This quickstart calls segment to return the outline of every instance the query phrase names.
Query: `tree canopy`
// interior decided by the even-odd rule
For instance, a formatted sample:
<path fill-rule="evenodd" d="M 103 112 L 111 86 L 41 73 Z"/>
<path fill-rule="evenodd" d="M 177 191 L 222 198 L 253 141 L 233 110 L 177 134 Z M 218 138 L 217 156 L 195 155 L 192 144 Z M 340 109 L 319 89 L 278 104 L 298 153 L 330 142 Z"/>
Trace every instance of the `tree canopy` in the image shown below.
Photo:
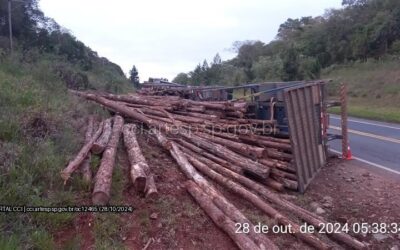
<path fill-rule="evenodd" d="M 380 58 L 389 54 L 400 54 L 400 2 L 396 0 L 342 0 L 343 8 L 327 10 L 323 15 L 315 17 L 288 18 L 279 28 L 275 39 L 267 44 L 260 41 L 251 41 L 237 42 L 233 43 L 233 50 L 238 53 L 235 58 L 206 67 L 200 64 L 192 71 L 186 74 L 185 78 L 182 72 L 174 81 L 178 82 L 182 79 L 188 84 L 196 85 L 225 84 L 233 85 L 250 82 L 273 80 L 294 80 L 315 79 L 320 77 L 321 69 L 332 65 L 355 61 L 364 61 L 370 58 Z"/>

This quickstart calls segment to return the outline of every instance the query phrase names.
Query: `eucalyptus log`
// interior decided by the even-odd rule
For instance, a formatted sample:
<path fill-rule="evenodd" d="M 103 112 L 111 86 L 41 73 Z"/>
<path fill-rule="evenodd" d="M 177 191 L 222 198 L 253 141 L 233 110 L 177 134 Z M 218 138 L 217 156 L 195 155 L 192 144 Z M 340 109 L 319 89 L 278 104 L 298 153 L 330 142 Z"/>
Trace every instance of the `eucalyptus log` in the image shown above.
<path fill-rule="evenodd" d="M 83 180 L 88 183 L 91 183 L 92 179 L 92 172 L 90 168 L 90 166 L 91 156 L 90 151 L 82 163 L 80 167 L 81 172 L 83 177 Z M 89 116 L 88 121 L 88 123 L 85 135 L 85 144 L 89 143 L 93 135 L 94 129 L 94 118 L 93 116 Z"/>
<path fill-rule="evenodd" d="M 95 205 L 103 205 L 107 204 L 110 198 L 110 192 L 111 188 L 112 176 L 113 171 L 115 162 L 117 148 L 119 141 L 120 135 L 123 127 L 124 121 L 122 117 L 118 115 L 114 117 L 114 125 L 113 125 L 111 137 L 105 150 L 102 157 L 101 163 L 95 178 L 95 183 L 93 192 L 92 196 L 92 200 Z"/>
<path fill-rule="evenodd" d="M 71 161 L 70 161 L 65 169 L 61 171 L 61 177 L 64 181 L 64 185 L 65 185 L 71 174 L 77 169 L 78 169 L 86 157 L 88 155 L 93 144 L 101 134 L 102 133 L 103 123 L 100 123 L 99 127 L 98 129 L 89 142 L 84 145 L 79 152 L 75 158 Z"/>
<path fill-rule="evenodd" d="M 103 130 L 102 134 L 96 141 L 93 145 L 91 149 L 91 152 L 95 154 L 101 154 L 105 149 L 107 145 L 111 135 L 112 129 L 112 118 L 105 120 L 103 126 Z"/>

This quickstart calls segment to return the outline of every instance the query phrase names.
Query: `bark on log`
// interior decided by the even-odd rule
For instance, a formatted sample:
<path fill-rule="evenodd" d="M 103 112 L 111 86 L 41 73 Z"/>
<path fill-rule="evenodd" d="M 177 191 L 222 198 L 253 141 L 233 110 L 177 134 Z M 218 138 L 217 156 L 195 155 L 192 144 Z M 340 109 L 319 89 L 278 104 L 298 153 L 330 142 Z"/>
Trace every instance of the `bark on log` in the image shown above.
<path fill-rule="evenodd" d="M 151 172 L 148 176 L 146 183 L 145 191 L 145 197 L 148 198 L 152 198 L 152 199 L 158 196 L 158 191 L 156 187 L 156 185 L 154 180 L 154 176 Z"/>
<path fill-rule="evenodd" d="M 281 183 L 282 183 L 285 188 L 295 191 L 298 191 L 298 182 L 296 181 L 290 180 L 282 177 L 278 175 L 272 174 L 271 172 L 271 178 L 272 178 Z"/>
<path fill-rule="evenodd" d="M 163 123 L 153 119 L 147 117 L 147 116 L 140 113 L 135 110 L 123 105 L 121 105 L 114 101 L 111 101 L 103 97 L 92 94 L 85 93 L 71 90 L 69 90 L 69 92 L 82 97 L 88 100 L 91 100 L 98 103 L 103 105 L 110 109 L 119 113 L 123 115 L 144 123 L 148 125 L 164 131 L 168 131 L 170 128 Z"/>
<path fill-rule="evenodd" d="M 107 204 L 110 198 L 110 194 L 112 178 L 112 175 L 114 167 L 117 148 L 119 141 L 120 135 L 123 127 L 124 121 L 122 117 L 118 115 L 114 117 L 114 125 L 112 129 L 112 134 L 108 144 L 103 154 L 100 166 L 96 175 L 95 179 L 95 183 L 93 192 L 92 197 L 93 204 L 98 205 L 103 205 Z"/>
<path fill-rule="evenodd" d="M 196 145 L 207 150 L 215 155 L 220 157 L 230 162 L 238 165 L 243 168 L 244 173 L 248 173 L 249 174 L 254 175 L 262 179 L 268 178 L 270 170 L 269 168 L 261 164 L 244 157 L 232 151 L 221 145 L 215 144 L 216 143 L 211 143 L 195 135 L 190 135 L 187 133 L 181 133 L 179 134 L 187 140 L 190 141 Z"/>
<path fill-rule="evenodd" d="M 135 131 L 136 127 L 132 124 L 125 124 L 123 128 L 123 134 L 124 142 L 128 157 L 130 164 L 130 176 L 133 184 L 136 190 L 144 193 L 146 186 L 147 175 L 146 174 L 143 165 L 146 164 L 144 157 L 142 157 L 141 151 L 137 142 L 136 137 Z"/>
<path fill-rule="evenodd" d="M 174 159 L 176 160 L 181 169 L 189 179 L 191 179 L 201 186 L 203 190 L 207 190 L 208 194 L 213 197 L 217 204 L 220 204 L 220 208 L 231 218 L 237 221 L 248 222 L 248 220 L 231 204 L 205 179 L 201 176 L 189 162 L 183 152 L 179 148 L 176 143 L 167 139 L 163 134 L 158 131 L 153 131 L 151 132 L 155 135 L 162 146 L 169 150 Z M 256 243 L 263 247 L 262 249 L 275 249 L 274 244 L 267 239 L 253 234 L 251 238 L 255 240 Z M 212 203 L 211 199 L 209 203 L 213 204 Z M 217 221 L 216 224 L 220 226 Z M 255 249 L 259 249 L 258 247 Z"/>
<path fill-rule="evenodd" d="M 96 132 L 93 136 L 90 141 L 83 146 L 80 151 L 74 159 L 75 160 L 70 161 L 65 169 L 61 171 L 61 177 L 64 181 L 64 185 L 65 185 L 71 174 L 77 169 L 78 169 L 82 162 L 86 157 L 88 155 L 93 144 L 101 134 L 102 132 L 103 123 L 100 123 L 98 130 Z"/>
<path fill-rule="evenodd" d="M 189 149 L 194 152 L 207 158 L 225 167 L 229 168 L 229 166 L 234 166 L 234 165 L 225 160 L 222 159 L 214 155 L 209 153 L 201 148 L 198 147 L 182 139 L 179 139 L 178 142 L 181 145 L 185 148 Z M 240 173 L 241 171 L 242 173 L 242 169 L 238 167 Z"/>
<path fill-rule="evenodd" d="M 202 173 L 206 175 L 228 189 L 239 195 L 243 198 L 247 200 L 257 207 L 269 216 L 274 219 L 280 224 L 286 226 L 291 225 L 293 234 L 298 238 L 311 245 L 319 249 L 330 249 L 331 247 L 312 234 L 300 232 L 300 226 L 284 216 L 253 193 L 247 190 L 242 186 L 217 173 L 209 168 L 204 164 L 193 157 L 190 157 L 190 162 Z"/>
<path fill-rule="evenodd" d="M 235 243 L 239 248 L 244 250 L 261 249 L 245 234 L 240 234 L 236 233 L 235 222 L 233 221 L 221 211 L 203 191 L 192 181 L 188 181 L 185 185 L 188 191 L 199 205 L 218 227 L 226 233 Z"/>
<path fill-rule="evenodd" d="M 269 148 L 291 151 L 291 145 L 287 143 L 277 142 L 269 140 L 264 139 L 269 137 L 251 134 L 247 134 L 245 135 L 239 135 L 239 137 L 242 141 L 251 143 L 256 145 L 265 146 Z"/>
<path fill-rule="evenodd" d="M 195 133 L 201 137 L 211 141 L 229 148 L 243 155 L 250 156 L 248 157 L 255 158 L 261 158 L 266 154 L 266 150 L 263 148 L 258 147 L 245 144 L 225 139 L 215 136 L 209 135 L 205 133 Z"/>
<path fill-rule="evenodd" d="M 187 107 L 186 110 L 190 112 L 204 113 L 203 112 L 205 111 L 205 107 L 203 106 L 195 106 L 193 107 Z"/>
<path fill-rule="evenodd" d="M 131 179 L 138 191 L 146 193 L 146 197 L 154 196 L 153 197 L 157 196 L 157 189 L 154 181 L 154 177 L 142 152 L 136 136 L 137 127 L 133 124 L 126 124 L 123 129 L 124 139 L 125 145 L 128 153 L 128 157 L 131 165 Z"/>
<path fill-rule="evenodd" d="M 91 152 L 95 154 L 101 154 L 105 149 L 110 139 L 111 134 L 112 130 L 112 120 L 111 118 L 104 121 L 103 130 L 102 134 L 96 141 L 93 145 L 91 151 Z"/>
<path fill-rule="evenodd" d="M 83 179 L 86 183 L 91 183 L 92 179 L 92 172 L 90 168 L 90 166 L 91 156 L 90 151 L 82 163 L 80 167 Z M 94 117 L 89 115 L 87 129 L 85 135 L 85 144 L 89 143 L 93 135 L 94 129 Z"/>
<path fill-rule="evenodd" d="M 189 112 L 183 111 L 173 111 L 172 113 L 180 115 L 193 117 L 203 119 L 208 119 L 206 120 L 217 122 L 219 119 L 219 117 L 215 115 L 204 114 L 200 113 Z"/>

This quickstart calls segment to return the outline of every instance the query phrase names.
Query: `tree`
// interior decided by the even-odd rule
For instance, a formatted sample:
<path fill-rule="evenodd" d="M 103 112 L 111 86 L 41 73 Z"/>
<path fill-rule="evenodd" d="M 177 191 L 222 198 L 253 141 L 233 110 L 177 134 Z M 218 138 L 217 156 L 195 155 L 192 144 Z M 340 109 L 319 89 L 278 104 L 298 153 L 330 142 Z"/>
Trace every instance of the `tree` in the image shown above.
<path fill-rule="evenodd" d="M 174 83 L 176 83 L 188 85 L 190 84 L 190 80 L 189 76 L 185 73 L 179 73 L 173 80 Z"/>
<path fill-rule="evenodd" d="M 133 66 L 129 73 L 130 73 L 130 77 L 129 78 L 130 81 L 134 86 L 136 89 L 139 85 L 139 80 L 138 71 L 135 65 L 133 65 Z"/>
<path fill-rule="evenodd" d="M 215 56 L 214 56 L 212 65 L 218 65 L 222 63 L 222 60 L 218 52 Z"/>

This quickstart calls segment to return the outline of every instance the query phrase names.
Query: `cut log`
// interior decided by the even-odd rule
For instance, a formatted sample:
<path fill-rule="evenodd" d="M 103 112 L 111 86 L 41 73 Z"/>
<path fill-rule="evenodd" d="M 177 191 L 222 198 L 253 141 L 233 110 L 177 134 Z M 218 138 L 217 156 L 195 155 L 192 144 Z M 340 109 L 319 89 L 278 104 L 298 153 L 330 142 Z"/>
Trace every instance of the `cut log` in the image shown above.
<path fill-rule="evenodd" d="M 64 181 L 64 185 L 65 185 L 71 174 L 77 169 L 78 169 L 86 157 L 88 155 L 93 144 L 101 134 L 102 132 L 103 123 L 100 123 L 99 127 L 95 134 L 93 136 L 90 141 L 83 146 L 80 151 L 74 159 L 74 160 L 70 161 L 65 169 L 61 171 L 61 177 Z"/>
<path fill-rule="evenodd" d="M 90 151 L 82 163 L 80 167 L 83 179 L 86 183 L 91 183 L 92 179 L 92 172 L 90 168 L 90 166 L 91 156 Z M 87 129 L 85 135 L 85 144 L 89 143 L 93 135 L 94 129 L 94 117 L 89 115 Z"/>
<path fill-rule="evenodd" d="M 264 198 L 291 213 L 297 216 L 301 219 L 314 226 L 320 229 L 322 226 L 327 224 L 328 222 L 312 213 L 292 203 L 281 198 L 276 194 L 272 192 L 260 184 L 228 169 L 220 166 L 217 164 L 205 164 L 209 167 L 222 174 L 229 177 L 257 193 Z M 367 246 L 361 242 L 346 234 L 342 233 L 334 233 L 329 235 L 331 237 L 343 243 L 356 249 L 363 249 Z M 198 156 L 194 157 L 187 156 L 190 160 L 193 158 L 198 158 Z"/>
<path fill-rule="evenodd" d="M 148 198 L 154 199 L 155 198 L 158 196 L 158 193 L 154 179 L 154 176 L 151 172 L 148 176 L 146 183 L 145 191 L 145 197 Z"/>
<path fill-rule="evenodd" d="M 131 164 L 131 179 L 138 191 L 144 192 L 146 195 L 146 197 L 155 197 L 157 194 L 157 189 L 154 181 L 154 177 L 142 152 L 136 136 L 137 127 L 133 124 L 126 124 L 123 129 L 124 139 L 125 144 L 127 149 L 129 160 Z M 135 185 L 136 181 L 138 183 Z"/>
<path fill-rule="evenodd" d="M 119 141 L 120 135 L 123 127 L 124 121 L 122 117 L 118 115 L 114 117 L 114 123 L 110 140 L 103 154 L 99 169 L 96 175 L 94 188 L 92 196 L 92 200 L 93 204 L 98 205 L 103 205 L 107 204 L 110 198 L 110 194 L 112 178 L 112 175 L 114 167 L 117 148 Z"/>
<path fill-rule="evenodd" d="M 102 134 L 93 145 L 91 151 L 92 153 L 97 154 L 101 154 L 105 149 L 109 141 L 111 135 L 112 129 L 112 118 L 105 120 L 103 126 L 103 130 Z"/>
<path fill-rule="evenodd" d="M 296 191 L 298 190 L 298 182 L 296 181 L 290 180 L 282 177 L 278 175 L 272 174 L 271 172 L 271 177 L 277 181 L 283 184 L 284 187 L 291 190 Z"/>
<path fill-rule="evenodd" d="M 147 176 L 144 169 L 143 164 L 147 164 L 142 154 L 136 139 L 136 135 L 135 130 L 136 130 L 136 126 L 132 124 L 125 124 L 123 128 L 123 134 L 124 142 L 130 164 L 130 176 L 133 184 L 136 190 L 144 193 L 146 185 Z"/>
<path fill-rule="evenodd" d="M 233 221 L 221 211 L 203 191 L 192 181 L 188 181 L 185 185 L 188 191 L 199 205 L 218 227 L 226 233 L 235 243 L 239 248 L 245 250 L 256 249 L 260 249 L 246 234 L 236 233 L 237 228 L 235 226 L 235 222 Z"/>
<path fill-rule="evenodd" d="M 203 190 L 206 190 L 207 194 L 211 196 L 215 202 L 220 205 L 217 205 L 228 217 L 236 222 L 246 222 L 250 223 L 246 217 L 238 210 L 231 204 L 205 179 L 201 176 L 189 162 L 183 152 L 179 148 L 176 143 L 168 140 L 163 134 L 158 131 L 152 131 L 152 132 L 163 147 L 170 151 L 171 154 L 187 177 L 191 179 L 201 186 Z M 251 233 L 251 238 L 263 249 L 276 249 L 274 244 L 265 237 Z M 213 204 L 212 203 L 211 199 L 209 203 Z M 255 249 L 259 249 L 258 247 Z M 216 225 L 220 226 L 219 224 Z"/>
<path fill-rule="evenodd" d="M 223 186 L 227 188 L 240 196 L 250 202 L 262 211 L 282 225 L 287 226 L 291 225 L 292 231 L 294 235 L 298 238 L 311 245 L 319 249 L 329 249 L 332 247 L 322 241 L 314 235 L 309 233 L 301 233 L 300 226 L 289 219 L 276 210 L 265 202 L 255 194 L 247 190 L 242 186 L 217 173 L 204 164 L 193 157 L 189 157 L 190 162 L 202 173 L 206 175 Z"/>
<path fill-rule="evenodd" d="M 245 144 L 225 139 L 215 136 L 204 133 L 195 133 L 201 137 L 211 141 L 229 148 L 243 155 L 250 156 L 248 157 L 255 158 L 261 158 L 266 154 L 266 150 L 263 148 L 258 147 Z"/>
<path fill-rule="evenodd" d="M 291 151 L 291 144 L 282 142 L 277 142 L 267 138 L 273 138 L 271 137 L 263 136 L 251 134 L 239 134 L 238 136 L 243 142 L 247 142 L 256 145 L 264 146 L 268 148 L 272 148 L 277 149 Z"/>
<path fill-rule="evenodd" d="M 214 143 L 209 142 L 195 135 L 192 135 L 188 133 L 181 133 L 179 134 L 187 140 L 200 147 L 205 149 L 214 154 L 230 162 L 238 165 L 243 168 L 244 173 L 248 173 L 249 174 L 254 175 L 262 179 L 268 178 L 270 170 L 269 168 L 261 164 L 244 157 L 232 151 L 221 145 Z"/>

